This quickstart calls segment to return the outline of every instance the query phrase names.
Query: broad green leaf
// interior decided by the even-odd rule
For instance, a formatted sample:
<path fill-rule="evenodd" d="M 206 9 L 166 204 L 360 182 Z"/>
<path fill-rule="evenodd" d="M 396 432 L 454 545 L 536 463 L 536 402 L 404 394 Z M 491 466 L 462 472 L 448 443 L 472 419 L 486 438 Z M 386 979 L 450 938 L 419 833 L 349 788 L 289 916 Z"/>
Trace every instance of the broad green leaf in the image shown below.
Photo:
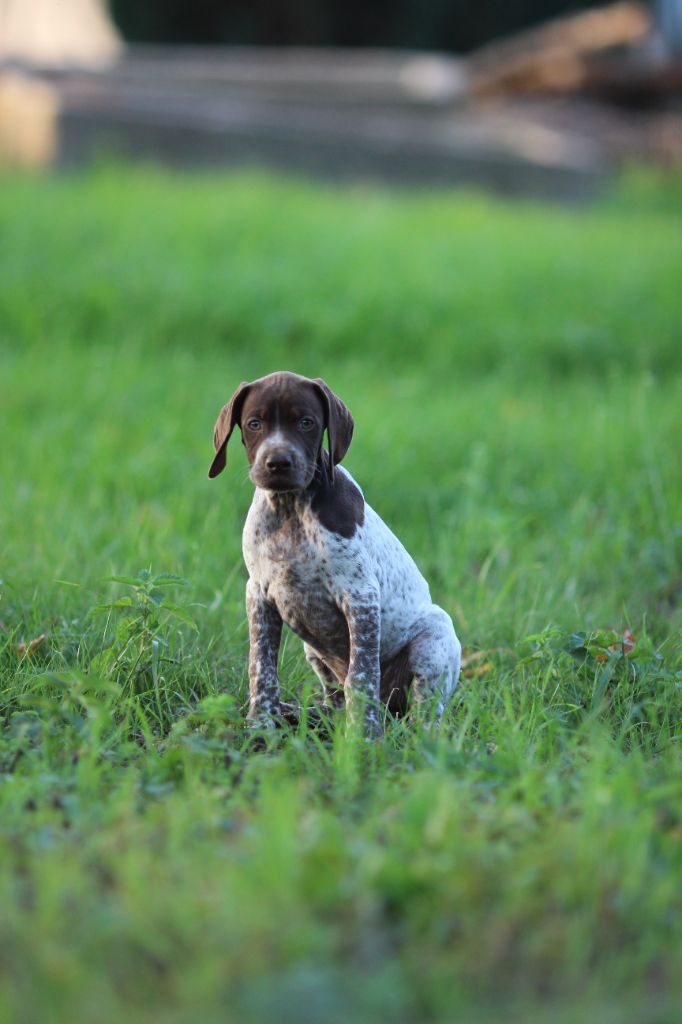
<path fill-rule="evenodd" d="M 138 587 L 140 583 L 140 578 L 121 575 L 108 576 L 103 578 L 103 582 L 114 582 L 136 587 Z"/>
<path fill-rule="evenodd" d="M 163 573 L 153 577 L 152 583 L 156 587 L 162 587 L 175 585 L 187 587 L 191 587 L 191 582 L 179 575 Z"/>
<path fill-rule="evenodd" d="M 163 610 L 173 617 L 183 622 L 198 631 L 198 627 L 190 615 L 181 607 L 165 603 L 162 606 Z"/>

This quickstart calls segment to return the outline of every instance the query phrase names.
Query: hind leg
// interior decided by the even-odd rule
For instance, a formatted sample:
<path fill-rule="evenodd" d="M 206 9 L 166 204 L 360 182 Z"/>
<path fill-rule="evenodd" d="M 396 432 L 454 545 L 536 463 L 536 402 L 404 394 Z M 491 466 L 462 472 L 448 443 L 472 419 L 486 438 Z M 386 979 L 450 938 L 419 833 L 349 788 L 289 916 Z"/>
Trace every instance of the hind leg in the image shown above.
<path fill-rule="evenodd" d="M 444 610 L 434 605 L 432 611 L 425 616 L 418 625 L 418 631 L 409 644 L 409 663 L 413 676 L 411 695 L 411 704 L 413 711 L 420 715 L 424 714 L 437 726 L 457 684 L 460 670 L 461 646 L 450 618 Z"/>
<path fill-rule="evenodd" d="M 306 659 L 322 684 L 325 705 L 337 709 L 342 709 L 345 704 L 343 685 L 332 670 L 308 644 L 304 644 L 304 651 Z"/>

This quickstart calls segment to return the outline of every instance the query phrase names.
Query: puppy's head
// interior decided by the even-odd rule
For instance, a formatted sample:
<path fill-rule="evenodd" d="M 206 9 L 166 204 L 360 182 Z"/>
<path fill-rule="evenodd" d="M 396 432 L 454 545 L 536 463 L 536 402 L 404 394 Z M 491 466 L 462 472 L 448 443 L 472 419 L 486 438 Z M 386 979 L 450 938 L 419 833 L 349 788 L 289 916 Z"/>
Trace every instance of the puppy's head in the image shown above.
<path fill-rule="evenodd" d="M 324 431 L 328 433 L 330 456 L 325 463 L 330 482 L 333 478 L 333 467 L 341 461 L 349 447 L 353 430 L 353 419 L 348 409 L 321 379 L 310 379 L 282 370 L 250 383 L 242 383 L 220 412 L 214 431 L 214 444 L 216 454 L 209 470 L 209 477 L 216 477 L 225 468 L 227 444 L 235 425 L 240 427 L 250 466 L 250 478 L 257 487 L 273 491 L 305 490 L 312 483 L 317 467 L 324 467 L 323 454 Z"/>

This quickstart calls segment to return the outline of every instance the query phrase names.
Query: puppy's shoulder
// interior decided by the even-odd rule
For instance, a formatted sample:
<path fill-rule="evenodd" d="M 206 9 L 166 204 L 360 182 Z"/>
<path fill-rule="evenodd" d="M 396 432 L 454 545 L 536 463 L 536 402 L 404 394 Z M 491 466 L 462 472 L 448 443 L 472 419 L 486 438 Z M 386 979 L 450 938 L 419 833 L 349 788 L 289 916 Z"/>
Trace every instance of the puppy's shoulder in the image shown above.
<path fill-rule="evenodd" d="M 334 481 L 331 485 L 325 480 L 318 489 L 310 506 L 314 515 L 325 529 L 349 541 L 363 525 L 365 520 L 365 506 L 364 497 L 360 488 L 347 471 L 338 465 L 334 474 Z"/>

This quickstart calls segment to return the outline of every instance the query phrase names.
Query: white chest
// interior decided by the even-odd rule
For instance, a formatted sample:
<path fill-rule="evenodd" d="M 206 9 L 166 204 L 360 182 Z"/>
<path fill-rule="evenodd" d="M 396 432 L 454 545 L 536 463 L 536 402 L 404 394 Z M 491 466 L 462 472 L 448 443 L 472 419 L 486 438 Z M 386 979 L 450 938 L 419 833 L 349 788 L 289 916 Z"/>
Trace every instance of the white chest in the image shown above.
<path fill-rule="evenodd" d="M 338 552 L 334 551 L 333 538 L 312 518 L 281 518 L 273 516 L 254 501 L 243 531 L 243 550 L 245 562 L 251 579 L 259 585 L 266 600 L 275 605 L 285 623 L 304 640 L 331 654 L 343 653 L 347 648 L 347 626 L 340 606 L 347 584 L 344 580 L 345 573 L 340 573 Z"/>

